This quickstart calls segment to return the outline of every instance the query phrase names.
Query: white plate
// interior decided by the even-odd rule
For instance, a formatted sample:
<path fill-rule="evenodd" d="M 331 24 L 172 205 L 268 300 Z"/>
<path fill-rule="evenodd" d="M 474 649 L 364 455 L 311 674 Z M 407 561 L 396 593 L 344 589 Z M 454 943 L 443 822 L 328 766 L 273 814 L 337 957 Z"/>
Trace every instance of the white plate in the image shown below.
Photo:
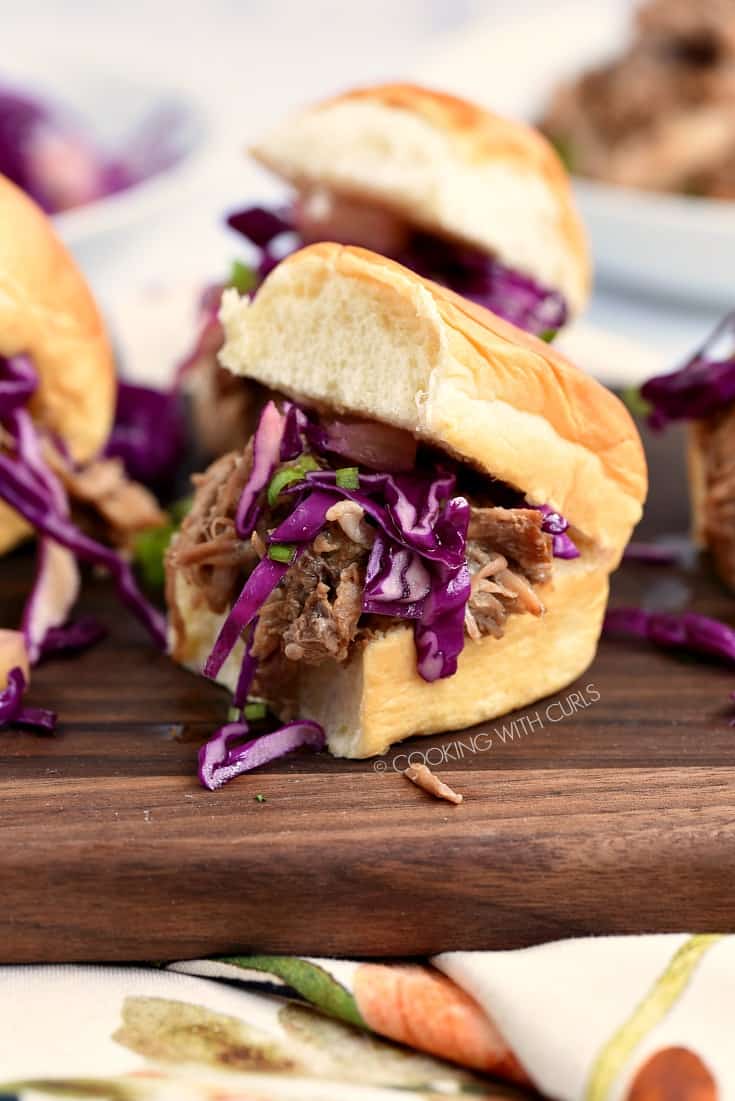
<path fill-rule="evenodd" d="M 125 190 L 55 216 L 53 220 L 62 237 L 83 263 L 95 250 L 113 247 L 126 231 L 145 222 L 180 201 L 194 184 L 211 143 L 213 128 L 202 106 L 189 96 L 162 83 L 155 75 L 97 68 L 87 60 L 64 57 L 44 58 L 35 54 L 31 59 L 3 58 L 0 75 L 3 84 L 68 108 L 75 114 L 106 153 L 124 152 L 131 139 L 164 117 L 168 159 L 166 167 Z"/>
<path fill-rule="evenodd" d="M 481 20 L 446 38 L 425 57 L 416 74 L 418 79 L 471 98 L 502 113 L 532 121 L 537 118 L 557 81 L 618 52 L 630 34 L 630 8 L 612 0 L 577 1 L 561 5 L 545 3 L 534 16 L 498 27 L 494 20 Z M 727 307 L 735 302 L 735 202 L 646 193 L 574 178 L 575 192 L 590 236 L 598 272 L 610 280 L 693 301 Z"/>

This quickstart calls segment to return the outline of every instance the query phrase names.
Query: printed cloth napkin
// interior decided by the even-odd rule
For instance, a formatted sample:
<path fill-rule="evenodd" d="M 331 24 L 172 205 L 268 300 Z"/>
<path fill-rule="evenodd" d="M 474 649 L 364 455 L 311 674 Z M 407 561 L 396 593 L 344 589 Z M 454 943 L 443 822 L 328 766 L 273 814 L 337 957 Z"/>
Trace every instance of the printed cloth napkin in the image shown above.
<path fill-rule="evenodd" d="M 261 956 L 180 962 L 163 967 L 0 967 L 0 1101 L 40 1101 L 51 1098 L 127 1101 L 262 1101 L 268 1099 L 386 1101 L 464 1096 L 488 1100 L 543 1097 L 573 1101 L 702 1101 L 735 1098 L 735 1044 L 732 1037 L 735 1003 L 735 936 L 679 935 L 576 939 L 516 951 L 444 953 L 425 965 Z"/>

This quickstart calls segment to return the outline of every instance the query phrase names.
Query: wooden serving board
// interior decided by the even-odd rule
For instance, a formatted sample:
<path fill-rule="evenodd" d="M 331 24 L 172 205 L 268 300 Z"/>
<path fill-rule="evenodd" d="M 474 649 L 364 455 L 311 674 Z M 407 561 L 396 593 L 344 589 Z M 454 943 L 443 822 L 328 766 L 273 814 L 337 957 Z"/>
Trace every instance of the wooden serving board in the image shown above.
<path fill-rule="evenodd" d="M 605 640 L 593 667 L 571 688 L 506 720 L 465 733 L 414 740 L 407 748 L 424 751 L 466 799 L 459 808 L 432 800 L 401 777 L 393 765 L 403 745 L 376 764 L 302 754 L 241 779 L 214 795 L 197 786 L 196 747 L 224 718 L 228 704 L 223 692 L 152 653 L 137 625 L 118 609 L 105 582 L 88 578 L 81 607 L 111 625 L 110 640 L 78 659 L 50 662 L 36 670 L 32 702 L 59 710 L 60 735 L 52 740 L 25 733 L 0 733 L 0 961 L 158 960 L 246 950 L 368 956 L 421 955 L 442 950 L 511 947 L 569 935 L 673 930 L 722 931 L 735 929 L 735 733 L 728 724 L 733 670 L 655 651 L 642 644 Z M 735 604 L 698 564 L 688 571 L 628 564 L 616 575 L 613 599 L 671 610 L 686 606 L 735 620 Z M 686 529 L 687 511 L 679 436 L 648 442 L 655 489 L 641 535 Z M 0 623 L 16 622 L 32 572 L 32 555 L 20 552 L 0 564 Z"/>

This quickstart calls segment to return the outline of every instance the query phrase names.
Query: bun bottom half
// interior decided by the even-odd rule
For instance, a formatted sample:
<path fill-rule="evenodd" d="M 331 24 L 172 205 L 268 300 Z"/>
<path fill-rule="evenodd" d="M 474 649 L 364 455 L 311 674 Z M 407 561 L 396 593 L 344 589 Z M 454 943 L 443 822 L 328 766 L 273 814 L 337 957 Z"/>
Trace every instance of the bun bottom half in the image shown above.
<path fill-rule="evenodd" d="M 31 528 L 19 514 L 8 506 L 0 499 L 0 555 L 4 554 L 31 536 L 33 532 Z"/>
<path fill-rule="evenodd" d="M 487 721 L 532 703 L 567 686 L 588 667 L 594 657 L 608 595 L 608 573 L 606 565 L 585 556 L 574 561 L 555 561 L 553 584 L 537 589 L 547 611 L 540 618 L 519 614 L 508 617 L 502 639 L 486 637 L 478 641 L 467 640 L 455 675 L 429 684 L 417 674 L 412 628 L 397 626 L 360 644 L 348 662 L 301 668 L 297 689 L 298 717 L 314 719 L 324 726 L 330 751 L 337 757 L 362 758 L 383 754 L 391 745 L 413 735 L 452 731 Z M 174 658 L 200 672 L 223 619 L 195 602 L 195 594 L 179 572 L 174 586 L 178 616 L 173 617 L 171 648 Z M 223 667 L 220 682 L 233 690 L 242 656 L 240 644 Z M 280 702 L 271 699 L 270 706 L 278 714 Z"/>

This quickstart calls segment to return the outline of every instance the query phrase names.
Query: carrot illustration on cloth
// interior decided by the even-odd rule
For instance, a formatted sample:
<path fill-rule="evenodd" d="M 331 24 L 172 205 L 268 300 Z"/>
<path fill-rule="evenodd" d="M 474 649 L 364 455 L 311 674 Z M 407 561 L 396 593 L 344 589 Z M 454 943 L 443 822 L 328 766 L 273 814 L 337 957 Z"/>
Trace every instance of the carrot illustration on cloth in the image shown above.
<path fill-rule="evenodd" d="M 222 969 L 220 977 L 229 978 L 255 973 L 266 973 L 279 979 L 308 1002 L 329 1015 L 430 1055 L 447 1060 L 471 1070 L 487 1072 L 518 1084 L 530 1084 L 530 1079 L 492 1020 L 475 999 L 452 980 L 429 965 L 409 964 L 382 964 L 333 959 L 255 955 L 222 958 L 213 965 Z M 213 961 L 206 964 L 206 973 L 212 975 Z"/>
<path fill-rule="evenodd" d="M 472 1069 L 488 1072 L 518 1083 L 530 1083 L 528 1077 L 492 1021 L 474 999 L 448 978 L 427 967 L 416 965 L 385 965 L 364 963 L 355 970 L 353 992 L 360 1012 L 367 1026 L 381 1035 Z"/>

